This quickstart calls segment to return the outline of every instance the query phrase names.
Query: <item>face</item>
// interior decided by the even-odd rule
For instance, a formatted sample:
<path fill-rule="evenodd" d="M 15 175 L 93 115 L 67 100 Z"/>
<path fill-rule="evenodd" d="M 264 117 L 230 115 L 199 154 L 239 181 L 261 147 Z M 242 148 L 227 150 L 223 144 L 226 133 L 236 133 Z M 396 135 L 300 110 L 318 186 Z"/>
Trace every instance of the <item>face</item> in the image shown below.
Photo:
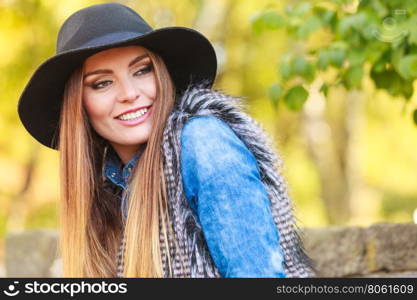
<path fill-rule="evenodd" d="M 156 98 L 157 89 L 153 65 L 145 48 L 137 46 L 129 46 L 127 47 L 114 48 L 97 53 L 86 60 L 83 67 L 83 102 L 90 121 L 97 133 L 110 142 L 125 164 L 139 149 L 139 147 L 149 139 L 153 121 L 152 106 Z"/>

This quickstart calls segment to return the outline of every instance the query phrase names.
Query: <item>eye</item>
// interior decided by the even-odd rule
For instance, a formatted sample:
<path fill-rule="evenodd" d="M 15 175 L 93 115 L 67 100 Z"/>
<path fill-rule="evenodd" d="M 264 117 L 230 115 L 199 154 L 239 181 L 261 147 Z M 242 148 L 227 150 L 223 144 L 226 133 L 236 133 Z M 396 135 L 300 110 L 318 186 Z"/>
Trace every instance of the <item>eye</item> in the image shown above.
<path fill-rule="evenodd" d="M 143 75 L 148 73 L 152 71 L 153 70 L 153 66 L 150 64 L 149 64 L 135 72 L 134 75 L 137 76 Z"/>
<path fill-rule="evenodd" d="M 96 82 L 91 85 L 92 88 L 95 89 L 101 89 L 106 87 L 112 83 L 112 81 L 108 80 L 104 80 L 102 81 Z"/>

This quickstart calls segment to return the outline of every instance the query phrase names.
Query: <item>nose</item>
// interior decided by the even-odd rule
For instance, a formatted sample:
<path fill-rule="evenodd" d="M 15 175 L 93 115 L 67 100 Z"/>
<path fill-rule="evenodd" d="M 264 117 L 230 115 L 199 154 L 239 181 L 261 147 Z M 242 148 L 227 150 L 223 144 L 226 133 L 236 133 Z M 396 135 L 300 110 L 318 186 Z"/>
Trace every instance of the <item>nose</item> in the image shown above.
<path fill-rule="evenodd" d="M 135 101 L 139 96 L 139 90 L 136 86 L 134 81 L 133 80 L 129 78 L 125 78 L 125 79 L 119 81 L 119 87 L 118 94 L 117 98 L 119 102 L 128 102 Z"/>

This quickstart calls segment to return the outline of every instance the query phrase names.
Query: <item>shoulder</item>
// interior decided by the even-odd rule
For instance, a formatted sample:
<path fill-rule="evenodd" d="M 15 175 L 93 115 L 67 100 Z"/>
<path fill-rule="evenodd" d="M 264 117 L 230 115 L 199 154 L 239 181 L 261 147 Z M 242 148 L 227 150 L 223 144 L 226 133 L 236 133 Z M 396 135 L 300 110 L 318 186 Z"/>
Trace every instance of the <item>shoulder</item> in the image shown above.
<path fill-rule="evenodd" d="M 198 116 L 191 119 L 185 123 L 181 136 L 181 145 L 182 161 L 187 162 L 191 165 L 198 166 L 203 166 L 208 169 L 217 170 L 226 166 L 241 166 L 251 164 L 256 160 L 252 153 L 226 122 L 212 115 L 210 116 Z"/>
<path fill-rule="evenodd" d="M 183 128 L 182 133 L 182 137 L 186 139 L 192 138 L 194 139 L 205 138 L 209 138 L 215 136 L 219 137 L 225 134 L 234 134 L 233 130 L 230 127 L 227 123 L 216 117 L 211 115 L 205 116 L 198 116 L 194 117 L 186 122 Z"/>
<path fill-rule="evenodd" d="M 214 116 L 210 115 L 211 116 L 197 116 L 191 119 L 187 122 L 185 124 L 182 131 L 181 138 L 182 147 L 186 149 L 190 149 L 198 154 L 200 154 L 209 152 L 212 156 L 219 154 L 222 158 L 225 154 L 224 151 L 230 152 L 243 150 L 244 144 L 229 125 L 224 121 Z"/>

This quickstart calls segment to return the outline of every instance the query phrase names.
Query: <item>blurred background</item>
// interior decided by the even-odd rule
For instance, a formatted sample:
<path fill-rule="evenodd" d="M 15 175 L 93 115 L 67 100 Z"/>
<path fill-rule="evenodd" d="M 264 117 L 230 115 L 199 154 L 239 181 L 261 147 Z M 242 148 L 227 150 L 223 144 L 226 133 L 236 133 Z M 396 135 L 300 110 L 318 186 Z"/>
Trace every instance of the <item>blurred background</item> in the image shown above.
<path fill-rule="evenodd" d="M 417 141 L 415 79 L 417 75 L 417 0 L 323 0 L 319 1 L 221 0 L 132 0 L 119 2 L 135 8 L 154 28 L 175 25 L 195 28 L 206 35 L 215 46 L 219 62 L 218 78 L 214 87 L 233 95 L 242 96 L 249 113 L 262 124 L 271 137 L 284 163 L 283 173 L 289 183 L 291 195 L 296 207 L 295 211 L 301 227 L 313 227 L 334 225 L 365 226 L 380 222 L 407 223 L 417 222 Z M 88 5 L 109 1 L 0 0 L 0 263 L 4 258 L 4 242 L 6 234 L 36 228 L 57 228 L 57 205 L 59 198 L 58 153 L 38 144 L 25 130 L 18 120 L 17 107 L 19 95 L 37 66 L 54 54 L 57 31 L 65 19 L 75 11 Z"/>

